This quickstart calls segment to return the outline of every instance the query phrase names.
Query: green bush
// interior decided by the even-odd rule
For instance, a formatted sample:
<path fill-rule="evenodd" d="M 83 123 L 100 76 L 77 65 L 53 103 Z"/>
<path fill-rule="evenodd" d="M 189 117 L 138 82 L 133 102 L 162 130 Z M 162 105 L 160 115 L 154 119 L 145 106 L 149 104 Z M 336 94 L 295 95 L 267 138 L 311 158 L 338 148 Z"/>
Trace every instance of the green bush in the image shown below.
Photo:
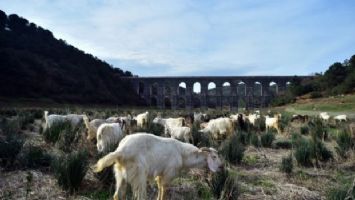
<path fill-rule="evenodd" d="M 309 133 L 309 127 L 307 126 L 304 126 L 300 127 L 300 133 L 303 135 L 308 135 Z"/>
<path fill-rule="evenodd" d="M 327 149 L 323 142 L 322 142 L 318 140 L 316 141 L 312 141 L 312 143 L 311 143 L 315 152 L 312 154 L 315 154 L 315 156 L 312 156 L 318 160 L 322 161 L 326 161 L 325 162 L 331 159 L 333 159 L 333 155 L 331 151 Z"/>
<path fill-rule="evenodd" d="M 224 186 L 223 190 L 219 199 L 228 200 L 237 200 L 240 195 L 241 191 L 240 192 L 240 187 L 237 181 L 237 178 L 233 177 L 230 175 L 229 175 L 226 180 L 224 184 Z"/>
<path fill-rule="evenodd" d="M 51 160 L 51 156 L 45 152 L 42 148 L 35 146 L 30 145 L 25 147 L 24 146 L 21 156 L 21 158 L 19 159 L 23 167 L 30 168 L 49 167 L 50 165 Z"/>
<path fill-rule="evenodd" d="M 298 142 L 297 140 L 297 145 L 295 145 L 295 151 L 294 155 L 298 163 L 299 164 L 303 166 L 311 166 L 312 164 L 311 160 L 312 152 L 312 148 L 310 142 L 307 140 L 302 138 Z"/>
<path fill-rule="evenodd" d="M 60 139 L 60 135 L 64 132 L 64 133 L 68 132 L 72 132 L 72 127 L 70 123 L 68 122 L 56 122 L 58 123 L 54 123 L 50 128 L 46 128 L 43 132 L 43 135 L 46 142 L 51 143 L 55 143 Z"/>
<path fill-rule="evenodd" d="M 240 142 L 237 135 L 235 134 L 233 134 L 230 138 L 230 139 L 223 142 L 221 146 L 221 153 L 226 160 L 233 164 L 239 164 L 243 158 L 245 149 L 244 145 L 241 143 Z"/>
<path fill-rule="evenodd" d="M 278 149 L 291 149 L 292 147 L 292 142 L 290 140 L 286 139 L 277 139 L 279 140 L 275 140 L 272 144 L 272 147 Z"/>
<path fill-rule="evenodd" d="M 226 181 L 229 175 L 227 168 L 222 170 L 217 172 L 213 174 L 211 179 L 209 183 L 209 185 L 214 196 L 218 199 L 221 195 Z"/>
<path fill-rule="evenodd" d="M 263 147 L 270 147 L 272 146 L 272 142 L 273 142 L 275 138 L 274 133 L 270 132 L 268 132 L 261 135 L 261 143 Z"/>
<path fill-rule="evenodd" d="M 200 132 L 199 131 L 199 125 L 195 123 L 194 123 L 191 130 L 192 131 L 193 143 L 195 146 L 200 147 L 207 147 L 214 146 L 216 145 L 211 135 L 211 134 Z"/>
<path fill-rule="evenodd" d="M 250 143 L 250 141 L 252 133 L 244 131 L 241 131 L 237 133 L 238 137 L 237 137 L 239 142 L 243 144 L 244 145 L 249 145 Z"/>
<path fill-rule="evenodd" d="M 339 186 L 335 187 L 331 189 L 327 192 L 327 199 L 330 200 L 343 200 L 347 199 L 351 200 L 355 199 L 355 187 L 349 183 L 345 183 L 347 184 L 342 184 Z M 354 188 L 351 188 L 352 187 Z"/>
<path fill-rule="evenodd" d="M 261 144 L 260 140 L 257 134 L 252 134 L 250 141 L 252 145 L 256 147 L 260 147 L 261 145 Z"/>
<path fill-rule="evenodd" d="M 80 134 L 84 132 L 84 128 L 83 126 L 79 126 L 74 128 L 70 126 L 67 126 L 60 132 L 59 137 L 56 143 L 56 146 L 61 150 L 68 153 L 69 152 L 70 152 L 74 149 L 76 149 L 76 146 L 75 146 L 79 141 L 82 135 Z M 114 146 L 117 147 L 117 145 Z"/>
<path fill-rule="evenodd" d="M 283 156 L 282 161 L 280 167 L 280 171 L 281 171 L 287 174 L 291 174 L 293 169 L 293 167 L 292 154 L 288 155 L 290 156 L 284 157 Z"/>
<path fill-rule="evenodd" d="M 340 132 L 336 138 L 337 145 L 336 150 L 339 155 L 344 158 L 346 158 L 348 156 L 347 153 L 352 147 L 354 145 L 350 134 L 344 130 Z"/>
<path fill-rule="evenodd" d="M 56 178 L 58 183 L 63 189 L 67 190 L 71 193 L 77 191 L 88 169 L 88 153 L 85 151 L 74 151 L 73 153 L 61 155 L 54 158 L 51 164 L 51 167 L 54 173 L 55 178 Z"/>
<path fill-rule="evenodd" d="M 23 145 L 23 140 L 21 139 L 16 138 L 12 135 L 8 135 L 10 136 L 6 136 L 4 139 L 0 138 L 0 165 L 5 168 L 8 169 L 13 168 L 14 162 L 15 161 L 17 156 L 21 150 Z"/>

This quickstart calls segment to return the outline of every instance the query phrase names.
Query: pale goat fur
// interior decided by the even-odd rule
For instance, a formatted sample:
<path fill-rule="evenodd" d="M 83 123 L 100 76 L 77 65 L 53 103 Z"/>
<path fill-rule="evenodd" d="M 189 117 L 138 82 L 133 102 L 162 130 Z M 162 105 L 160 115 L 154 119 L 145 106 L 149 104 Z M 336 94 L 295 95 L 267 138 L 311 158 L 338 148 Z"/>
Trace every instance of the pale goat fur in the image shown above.
<path fill-rule="evenodd" d="M 171 138 L 182 140 L 184 140 L 187 144 L 189 141 L 193 142 L 193 136 L 192 138 L 191 128 L 189 127 L 184 126 L 182 127 L 171 127 L 170 126 L 169 131 Z"/>
<path fill-rule="evenodd" d="M 326 112 L 322 112 L 319 114 L 321 119 L 325 121 L 328 121 L 330 117 L 328 113 Z"/>
<path fill-rule="evenodd" d="M 51 128 L 55 123 L 68 122 L 73 126 L 71 127 L 76 127 L 81 123 L 83 122 L 83 118 L 85 115 L 70 114 L 66 115 L 51 114 L 50 116 L 48 113 L 48 111 L 44 111 L 45 125 L 44 129 Z"/>
<path fill-rule="evenodd" d="M 224 165 L 218 156 L 217 151 L 211 148 L 204 147 L 200 149 L 188 143 L 184 143 L 171 138 L 165 138 L 146 133 L 136 133 L 125 137 L 120 143 L 117 149 L 113 152 L 100 159 L 94 167 L 94 172 L 100 172 L 105 168 L 114 164 L 114 168 L 116 181 L 116 190 L 113 199 L 118 200 L 118 192 L 121 192 L 122 199 L 125 199 L 126 186 L 128 182 L 132 187 L 134 197 L 139 200 L 144 200 L 148 199 L 146 189 L 147 185 L 147 181 L 152 182 L 156 179 L 158 187 L 158 200 L 163 200 L 165 195 L 165 190 L 169 183 L 183 170 L 187 170 L 191 168 L 203 168 L 207 167 L 213 172 L 217 171 Z"/>
<path fill-rule="evenodd" d="M 281 134 L 281 131 L 279 127 L 279 118 L 281 117 L 277 116 L 271 117 L 267 115 L 265 117 L 265 125 L 267 130 L 271 129 L 269 128 L 275 128 L 279 134 L 280 132 Z"/>
<path fill-rule="evenodd" d="M 146 112 L 139 114 L 135 117 L 134 118 L 137 122 L 137 126 L 141 128 L 143 128 L 146 124 L 147 126 L 148 121 L 149 113 L 147 110 Z"/>
<path fill-rule="evenodd" d="M 153 119 L 153 123 L 159 124 L 163 126 L 164 126 L 164 132 L 165 136 L 168 136 L 170 133 L 171 128 L 176 127 L 182 127 L 185 123 L 185 119 L 183 117 L 175 118 L 165 118 L 157 117 Z"/>
<path fill-rule="evenodd" d="M 122 124 L 118 123 L 104 123 L 100 125 L 97 131 L 97 148 L 98 152 L 107 152 L 113 145 L 117 145 L 121 139 L 125 136 L 123 129 Z"/>
<path fill-rule="evenodd" d="M 225 117 L 223 118 L 219 118 L 210 120 L 207 125 L 206 127 L 199 131 L 206 133 L 210 133 L 211 134 L 213 138 L 217 139 L 221 137 L 220 136 L 228 137 L 229 136 L 233 133 L 233 121 L 229 118 Z"/>
<path fill-rule="evenodd" d="M 342 115 L 338 115 L 333 118 L 336 120 L 343 121 L 347 121 L 347 115 L 343 114 Z"/>
<path fill-rule="evenodd" d="M 102 119 L 94 119 L 90 121 L 89 122 L 89 118 L 85 115 L 83 118 L 85 125 L 87 129 L 87 140 L 91 140 L 95 138 L 96 138 L 97 131 L 99 126 L 104 123 L 106 123 L 106 120 Z"/>

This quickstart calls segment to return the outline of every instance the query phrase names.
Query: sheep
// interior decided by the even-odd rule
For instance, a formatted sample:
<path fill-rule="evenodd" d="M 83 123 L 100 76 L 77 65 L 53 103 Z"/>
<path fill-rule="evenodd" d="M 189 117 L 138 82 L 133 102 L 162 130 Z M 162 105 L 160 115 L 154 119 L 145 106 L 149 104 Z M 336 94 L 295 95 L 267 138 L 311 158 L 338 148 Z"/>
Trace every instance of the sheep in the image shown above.
<path fill-rule="evenodd" d="M 44 111 L 45 125 L 45 129 L 50 128 L 56 123 L 67 122 L 68 122 L 73 126 L 71 127 L 76 127 L 81 123 L 83 122 L 83 118 L 85 115 L 70 114 L 66 115 L 60 115 L 54 114 L 48 115 L 48 111 Z"/>
<path fill-rule="evenodd" d="M 210 133 L 215 139 L 219 139 L 221 135 L 222 137 L 226 137 L 230 136 L 233 133 L 234 127 L 233 121 L 229 118 L 223 117 L 225 118 L 219 118 L 210 120 L 205 128 L 204 128 L 198 131 L 201 132 L 206 133 Z"/>
<path fill-rule="evenodd" d="M 266 117 L 265 115 L 265 121 L 266 129 L 269 130 L 271 128 L 275 128 L 279 134 L 280 132 L 281 134 L 281 131 L 279 127 L 279 120 L 280 116 L 279 118 L 280 115 L 276 115 L 273 117 L 271 117 L 267 115 Z"/>
<path fill-rule="evenodd" d="M 114 169 L 116 182 L 116 188 L 113 199 L 118 200 L 118 193 L 121 192 L 122 199 L 126 199 L 126 184 L 129 183 L 132 187 L 134 197 L 139 200 L 143 200 L 147 199 L 147 194 L 146 189 L 147 185 L 147 181 L 151 182 L 156 181 L 158 186 L 158 200 L 163 200 L 165 196 L 165 192 L 166 188 L 172 180 L 184 170 L 195 168 L 204 168 L 208 167 L 213 173 L 223 168 L 223 164 L 215 149 L 204 147 L 200 149 L 188 143 L 184 143 L 172 138 L 165 138 L 146 133 L 136 133 L 125 137 L 120 143 L 117 149 L 100 159 L 93 168 L 94 173 L 100 172 L 105 168 L 114 165 Z"/>
<path fill-rule="evenodd" d="M 328 113 L 326 112 L 322 112 L 319 114 L 321 119 L 325 121 L 328 121 L 330 117 Z"/>
<path fill-rule="evenodd" d="M 170 129 L 170 128 L 175 127 L 181 127 L 185 125 L 185 119 L 181 117 L 177 118 L 165 118 L 157 117 L 153 119 L 153 123 L 159 124 L 163 126 L 164 126 L 164 132 L 165 136 L 168 136 Z"/>
<path fill-rule="evenodd" d="M 142 128 L 148 124 L 148 122 L 149 112 L 147 111 L 144 113 L 138 114 L 137 116 L 133 118 L 133 119 L 137 121 L 137 126 L 141 128 Z"/>
<path fill-rule="evenodd" d="M 343 114 L 342 115 L 338 115 L 334 117 L 335 120 L 338 121 L 336 120 L 343 121 L 347 121 L 347 115 Z"/>
<path fill-rule="evenodd" d="M 171 127 L 170 126 L 169 131 L 171 138 L 172 138 L 180 140 L 184 140 L 187 144 L 190 141 L 194 142 L 193 141 L 193 136 L 192 138 L 191 128 L 189 127 L 184 126 L 182 127 Z"/>
<path fill-rule="evenodd" d="M 83 118 L 85 126 L 86 126 L 87 130 L 87 140 L 92 140 L 97 137 L 96 136 L 98 128 L 101 124 L 106 123 L 107 121 L 103 119 L 94 119 L 90 121 L 89 122 L 89 118 L 85 115 Z"/>
<path fill-rule="evenodd" d="M 118 144 L 121 139 L 125 136 L 124 131 L 124 124 L 123 122 L 121 123 L 104 123 L 99 126 L 97 132 L 97 148 L 98 152 L 105 152 L 109 151 L 112 146 Z"/>

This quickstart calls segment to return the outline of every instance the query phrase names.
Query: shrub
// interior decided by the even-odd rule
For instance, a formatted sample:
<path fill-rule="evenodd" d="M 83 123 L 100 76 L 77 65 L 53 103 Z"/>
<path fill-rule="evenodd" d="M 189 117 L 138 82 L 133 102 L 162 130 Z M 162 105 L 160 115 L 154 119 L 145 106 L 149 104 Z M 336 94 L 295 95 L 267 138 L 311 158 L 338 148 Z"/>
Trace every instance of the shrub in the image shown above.
<path fill-rule="evenodd" d="M 323 124 L 322 120 L 319 118 L 315 118 L 313 121 L 309 122 L 309 126 L 311 135 L 313 140 L 320 139 L 327 139 L 328 137 L 327 131 Z"/>
<path fill-rule="evenodd" d="M 261 144 L 260 140 L 257 134 L 252 134 L 250 141 L 252 145 L 256 147 L 260 147 L 261 145 Z"/>
<path fill-rule="evenodd" d="M 331 151 L 327 149 L 323 142 L 322 142 L 318 140 L 316 141 L 312 141 L 313 148 L 315 152 L 313 154 L 315 153 L 315 155 L 314 157 L 318 160 L 327 162 L 326 161 L 333 159 L 333 155 Z"/>
<path fill-rule="evenodd" d="M 261 143 L 263 147 L 271 147 L 272 143 L 275 138 L 274 134 L 272 132 L 268 132 L 261 135 Z"/>
<path fill-rule="evenodd" d="M 72 131 L 72 127 L 70 123 L 68 122 L 56 122 L 58 123 L 54 123 L 50 128 L 46 128 L 43 132 L 43 135 L 46 142 L 50 143 L 54 143 L 58 141 L 60 137 L 61 133 L 71 132 Z"/>
<path fill-rule="evenodd" d="M 224 187 L 221 195 L 219 199 L 228 200 L 237 200 L 240 194 L 240 187 L 238 183 L 236 178 L 229 175 L 224 184 Z"/>
<path fill-rule="evenodd" d="M 338 146 L 336 148 L 337 153 L 342 157 L 345 158 L 347 157 L 347 153 L 351 148 L 353 145 L 352 139 L 350 134 L 349 133 L 345 131 L 341 131 L 336 138 L 336 141 Z"/>
<path fill-rule="evenodd" d="M 238 136 L 237 137 L 239 142 L 243 144 L 244 145 L 249 145 L 250 143 L 250 139 L 252 134 L 249 132 L 241 131 L 237 133 Z"/>
<path fill-rule="evenodd" d="M 199 132 L 198 125 L 199 124 L 194 123 L 191 130 L 192 131 L 193 143 L 196 146 L 200 147 L 204 147 L 215 146 L 215 143 L 211 135 L 211 134 Z"/>
<path fill-rule="evenodd" d="M 227 161 L 228 161 L 233 164 L 235 164 L 240 163 L 243 158 L 244 154 L 245 148 L 243 144 L 239 142 L 238 137 L 236 134 L 233 134 L 230 138 L 229 140 L 224 141 L 222 145 L 221 146 L 221 153 Z"/>
<path fill-rule="evenodd" d="M 286 139 L 277 139 L 279 140 L 275 140 L 272 144 L 272 147 L 278 149 L 291 149 L 292 147 L 292 142 L 290 140 Z"/>
<path fill-rule="evenodd" d="M 303 166 L 311 166 L 312 164 L 311 159 L 312 151 L 311 146 L 309 141 L 305 139 L 300 139 L 295 147 L 295 151 L 294 155 L 298 163 L 299 164 Z"/>
<path fill-rule="evenodd" d="M 293 167 L 292 154 L 288 155 L 290 156 L 284 157 L 283 156 L 282 161 L 280 167 L 280 171 L 281 171 L 287 174 L 291 174 L 293 169 Z"/>
<path fill-rule="evenodd" d="M 32 168 L 46 167 L 50 166 L 51 158 L 51 157 L 49 154 L 45 153 L 43 149 L 39 147 L 30 145 L 28 146 L 23 148 L 22 154 L 20 160 L 21 163 L 23 167 Z"/>
<path fill-rule="evenodd" d="M 336 187 L 329 190 L 327 194 L 327 199 L 330 200 L 341 200 L 348 199 L 350 200 L 355 199 L 355 187 L 352 185 L 348 183 L 346 184 L 341 184 L 341 185 Z M 352 187 L 354 188 L 351 188 Z"/>
<path fill-rule="evenodd" d="M 21 150 L 23 145 L 23 143 L 22 139 L 18 139 L 14 137 L 11 134 L 3 139 L 0 138 L 0 165 L 5 168 L 9 168 L 13 167 L 15 161 L 17 156 Z"/>
<path fill-rule="evenodd" d="M 302 135 L 306 135 L 309 134 L 309 127 L 307 126 L 304 126 L 300 127 L 300 132 Z"/>
<path fill-rule="evenodd" d="M 84 130 L 83 131 L 83 126 L 79 126 L 74 128 L 74 130 L 71 126 L 67 126 L 60 132 L 59 137 L 56 143 L 56 146 L 61 150 L 68 153 L 69 152 L 71 152 L 74 148 L 75 150 L 75 145 L 78 143 L 81 136 L 81 134 Z"/>
<path fill-rule="evenodd" d="M 262 116 L 260 118 L 255 121 L 255 123 L 254 128 L 258 131 L 263 132 L 261 131 L 265 131 L 266 127 L 265 122 L 265 118 L 266 117 Z"/>
<path fill-rule="evenodd" d="M 229 174 L 227 169 L 224 169 L 220 171 L 213 174 L 211 179 L 209 183 L 209 185 L 213 194 L 217 199 L 221 196 L 224 186 Z"/>
<path fill-rule="evenodd" d="M 86 151 L 75 151 L 67 155 L 61 155 L 52 160 L 51 167 L 57 180 L 59 185 L 64 189 L 69 191 L 71 193 L 77 191 L 88 169 L 88 155 Z"/>

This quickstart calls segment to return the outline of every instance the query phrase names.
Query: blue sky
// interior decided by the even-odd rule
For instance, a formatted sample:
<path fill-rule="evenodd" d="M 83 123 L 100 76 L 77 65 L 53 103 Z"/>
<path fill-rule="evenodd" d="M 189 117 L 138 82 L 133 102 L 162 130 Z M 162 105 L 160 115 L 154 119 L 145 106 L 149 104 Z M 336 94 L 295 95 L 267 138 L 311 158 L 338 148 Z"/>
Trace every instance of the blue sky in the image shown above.
<path fill-rule="evenodd" d="M 325 71 L 331 64 L 337 61 L 341 62 L 355 54 L 355 0 L 238 0 L 137 0 L 115 1 L 109 0 L 0 0 L 0 9 L 9 14 L 15 13 L 53 32 L 56 37 L 60 38 L 77 47 L 102 59 L 115 66 L 142 76 L 211 75 L 307 75 L 312 73 Z"/>

